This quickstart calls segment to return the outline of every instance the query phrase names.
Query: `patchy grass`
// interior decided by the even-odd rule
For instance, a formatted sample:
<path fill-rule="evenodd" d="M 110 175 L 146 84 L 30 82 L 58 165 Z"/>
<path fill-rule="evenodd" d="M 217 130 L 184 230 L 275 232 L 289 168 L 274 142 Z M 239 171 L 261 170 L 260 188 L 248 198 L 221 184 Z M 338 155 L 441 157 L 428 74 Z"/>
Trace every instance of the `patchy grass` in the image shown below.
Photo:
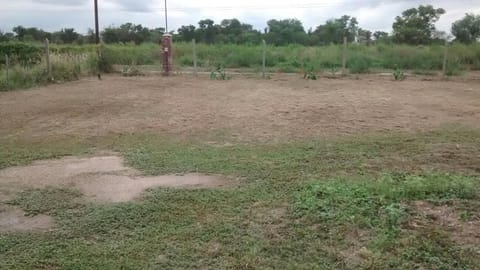
<path fill-rule="evenodd" d="M 36 160 L 57 158 L 70 155 L 78 155 L 90 153 L 93 151 L 93 145 L 88 143 L 85 139 L 73 138 L 54 138 L 43 140 L 34 140 L 30 141 L 24 140 L 6 140 L 0 141 L 0 169 L 14 166 L 27 165 Z"/>
<path fill-rule="evenodd" d="M 452 241 L 446 230 L 420 230 L 408 226 L 409 222 L 415 218 L 417 208 L 411 203 L 417 201 L 439 201 L 443 204 L 449 201 L 461 200 L 474 202 L 479 200 L 480 192 L 480 179 L 476 177 L 467 177 L 444 174 L 437 174 L 428 173 L 421 175 L 397 174 L 386 174 L 377 179 L 366 178 L 353 180 L 339 179 L 328 181 L 313 181 L 297 193 L 297 197 L 292 209 L 296 216 L 301 220 L 301 224 L 307 228 L 314 227 L 327 236 L 336 235 L 339 242 L 346 241 L 352 248 L 350 256 L 359 256 L 360 258 L 345 257 L 346 262 L 351 264 L 358 263 L 369 268 L 373 266 L 380 269 L 392 268 L 409 269 L 420 267 L 428 269 L 435 266 L 441 269 L 468 268 L 474 262 L 468 257 L 461 257 L 461 253 L 466 251 Z M 368 232 L 369 238 L 363 242 L 345 236 L 345 228 L 349 231 L 359 231 Z"/>
<path fill-rule="evenodd" d="M 74 200 L 77 199 L 82 195 L 79 191 L 62 188 L 47 188 L 45 189 L 33 189 L 20 192 L 15 199 L 9 202 L 9 204 L 18 206 L 29 215 L 47 214 L 54 215 L 56 211 L 60 211 L 77 207 L 80 204 Z"/>
<path fill-rule="evenodd" d="M 175 141 L 151 135 L 114 136 L 95 140 L 69 139 L 35 142 L 8 141 L 1 145 L 0 167 L 27 164 L 35 159 L 54 158 L 64 155 L 89 153 L 97 149 L 115 150 L 125 156 L 128 164 L 148 174 L 195 172 L 224 174 L 242 177 L 243 182 L 240 186 L 217 190 L 154 189 L 148 192 L 142 201 L 112 204 L 93 204 L 77 201 L 77 192 L 65 189 L 30 190 L 18 194 L 13 203 L 30 214 L 47 213 L 55 216 L 57 228 L 46 234 L 0 234 L 0 268 L 11 269 L 37 268 L 42 269 L 189 269 L 196 268 L 219 269 L 413 269 L 475 269 L 480 261 L 478 250 L 457 240 L 451 229 L 424 218 L 420 224 L 416 202 L 425 201 L 437 205 L 451 205 L 458 214 L 458 226 L 478 219 L 480 146 L 480 130 L 450 128 L 429 133 L 377 135 L 323 141 L 295 142 L 279 144 L 215 146 L 196 141 Z"/>

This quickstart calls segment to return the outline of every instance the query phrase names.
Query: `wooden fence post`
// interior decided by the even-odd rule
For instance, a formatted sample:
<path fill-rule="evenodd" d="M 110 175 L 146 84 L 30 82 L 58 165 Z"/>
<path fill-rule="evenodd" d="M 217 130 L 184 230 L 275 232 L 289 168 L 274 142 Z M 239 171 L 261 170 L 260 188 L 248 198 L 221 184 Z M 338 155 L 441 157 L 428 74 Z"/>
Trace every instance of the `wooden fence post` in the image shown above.
<path fill-rule="evenodd" d="M 347 53 L 347 37 L 345 36 L 343 40 L 343 45 L 342 62 L 342 75 L 346 75 L 346 69 L 347 59 L 346 61 Z"/>
<path fill-rule="evenodd" d="M 51 72 L 50 53 L 49 50 L 49 40 L 47 39 L 45 39 L 45 44 L 46 62 L 47 68 L 48 80 L 50 80 L 52 79 Z"/>
<path fill-rule="evenodd" d="M 265 78 L 266 68 L 266 41 L 264 40 L 262 40 L 263 49 L 262 56 L 262 77 Z"/>
<path fill-rule="evenodd" d="M 192 40 L 193 52 L 193 57 L 194 71 L 194 75 L 197 76 L 197 59 L 196 44 L 196 40 L 194 39 Z"/>
<path fill-rule="evenodd" d="M 448 58 L 448 49 L 449 43 L 448 45 L 448 40 L 445 40 L 444 57 L 443 62 L 443 66 L 442 70 L 443 76 L 447 76 Z"/>

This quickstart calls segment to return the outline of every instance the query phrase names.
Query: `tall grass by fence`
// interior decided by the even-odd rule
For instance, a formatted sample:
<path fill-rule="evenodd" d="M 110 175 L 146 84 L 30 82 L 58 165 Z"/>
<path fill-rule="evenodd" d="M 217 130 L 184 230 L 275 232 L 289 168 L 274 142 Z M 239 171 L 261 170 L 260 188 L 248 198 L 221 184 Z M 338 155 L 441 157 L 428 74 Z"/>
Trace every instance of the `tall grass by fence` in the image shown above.
<path fill-rule="evenodd" d="M 131 66 L 142 65 L 161 66 L 161 51 L 159 45 L 150 43 L 139 45 L 128 44 L 124 45 L 104 45 L 101 49 L 101 59 L 98 58 L 95 45 L 51 45 L 50 50 L 52 57 L 52 76 L 54 80 L 63 81 L 75 79 L 85 74 L 95 73 L 99 67 L 104 72 L 111 72 L 113 65 L 126 65 Z M 350 73 L 365 73 L 379 71 L 400 69 L 413 71 L 419 74 L 428 74 L 442 70 L 443 63 L 444 47 L 440 45 L 422 46 L 416 46 L 385 44 L 378 44 L 370 46 L 349 44 L 347 48 L 347 67 Z M 333 72 L 340 70 L 342 66 L 342 46 L 336 45 L 313 47 L 307 47 L 300 45 L 291 45 L 279 47 L 267 45 L 265 66 L 269 72 L 299 72 L 306 69 L 316 72 L 327 70 Z M 3 43 L 0 46 L 0 55 L 9 55 L 11 60 L 10 75 L 9 82 L 6 81 L 5 62 L 0 59 L 0 90 L 31 87 L 29 86 L 48 83 L 45 69 L 43 44 Z M 261 45 L 244 45 L 222 44 L 214 45 L 196 44 L 197 66 L 210 71 L 220 65 L 226 68 L 248 69 L 258 72 L 262 72 L 262 56 L 263 50 Z M 448 66 L 447 74 L 456 75 L 465 70 L 480 70 L 480 43 L 470 45 L 452 44 L 449 49 Z M 179 68 L 192 67 L 194 63 L 192 43 L 174 43 L 174 50 L 175 67 Z"/>

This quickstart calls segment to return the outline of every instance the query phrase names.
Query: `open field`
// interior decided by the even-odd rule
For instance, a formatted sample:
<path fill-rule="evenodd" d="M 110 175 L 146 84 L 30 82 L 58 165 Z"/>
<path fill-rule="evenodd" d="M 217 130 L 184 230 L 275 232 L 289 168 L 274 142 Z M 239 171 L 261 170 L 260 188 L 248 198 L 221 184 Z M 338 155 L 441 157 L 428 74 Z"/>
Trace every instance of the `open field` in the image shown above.
<path fill-rule="evenodd" d="M 187 76 L 164 78 L 158 76 L 127 78 L 116 76 L 107 77 L 101 81 L 91 78 L 65 84 L 55 85 L 33 91 L 21 91 L 1 94 L 0 104 L 1 126 L 0 137 L 13 138 L 61 135 L 88 137 L 105 136 L 111 134 L 152 133 L 194 138 L 223 135 L 226 139 L 236 141 L 264 141 L 309 138 L 329 138 L 340 135 L 394 131 L 421 131 L 430 130 L 452 123 L 480 128 L 480 96 L 478 80 L 456 81 L 424 81 L 412 79 L 401 82 L 392 82 L 390 77 L 366 76 L 359 80 L 351 79 L 326 79 L 319 81 L 307 81 L 296 76 L 278 75 L 271 80 L 245 79 L 240 78 L 227 81 L 212 81 L 206 78 L 197 79 Z"/>
<path fill-rule="evenodd" d="M 137 77 L 105 76 L 101 82 L 94 78 L 20 91 L 0 92 L 0 269 L 378 269 L 480 269 L 480 84 L 477 72 L 466 77 L 443 80 L 437 77 L 412 77 L 405 81 L 393 81 L 391 77 L 377 75 L 308 81 L 295 75 L 275 74 L 268 80 L 239 76 L 227 81 L 213 81 L 201 76 Z"/>

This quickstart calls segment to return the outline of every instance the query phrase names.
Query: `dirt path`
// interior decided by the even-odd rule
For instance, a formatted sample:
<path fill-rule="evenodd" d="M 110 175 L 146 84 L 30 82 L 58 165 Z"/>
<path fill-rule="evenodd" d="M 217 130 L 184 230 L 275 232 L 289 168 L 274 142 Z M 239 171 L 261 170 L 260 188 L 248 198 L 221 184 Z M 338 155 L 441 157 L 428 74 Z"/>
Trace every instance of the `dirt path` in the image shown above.
<path fill-rule="evenodd" d="M 153 76 L 126 78 L 118 76 L 106 76 L 101 82 L 91 77 L 74 82 L 24 91 L 0 93 L 0 138 L 24 137 L 28 138 L 61 135 L 71 135 L 92 137 L 115 133 L 148 132 L 187 137 L 220 134 L 239 141 L 263 140 L 280 140 L 296 138 L 324 137 L 377 131 L 402 130 L 406 131 L 427 130 L 446 124 L 453 123 L 476 127 L 480 127 L 480 82 L 474 80 L 462 82 L 426 81 L 411 79 L 401 82 L 393 82 L 389 77 L 365 76 L 358 80 L 350 79 L 322 79 L 318 81 L 308 81 L 292 76 L 278 75 L 269 80 L 235 78 L 229 81 L 212 81 L 208 79 L 182 76 L 167 78 Z"/>

